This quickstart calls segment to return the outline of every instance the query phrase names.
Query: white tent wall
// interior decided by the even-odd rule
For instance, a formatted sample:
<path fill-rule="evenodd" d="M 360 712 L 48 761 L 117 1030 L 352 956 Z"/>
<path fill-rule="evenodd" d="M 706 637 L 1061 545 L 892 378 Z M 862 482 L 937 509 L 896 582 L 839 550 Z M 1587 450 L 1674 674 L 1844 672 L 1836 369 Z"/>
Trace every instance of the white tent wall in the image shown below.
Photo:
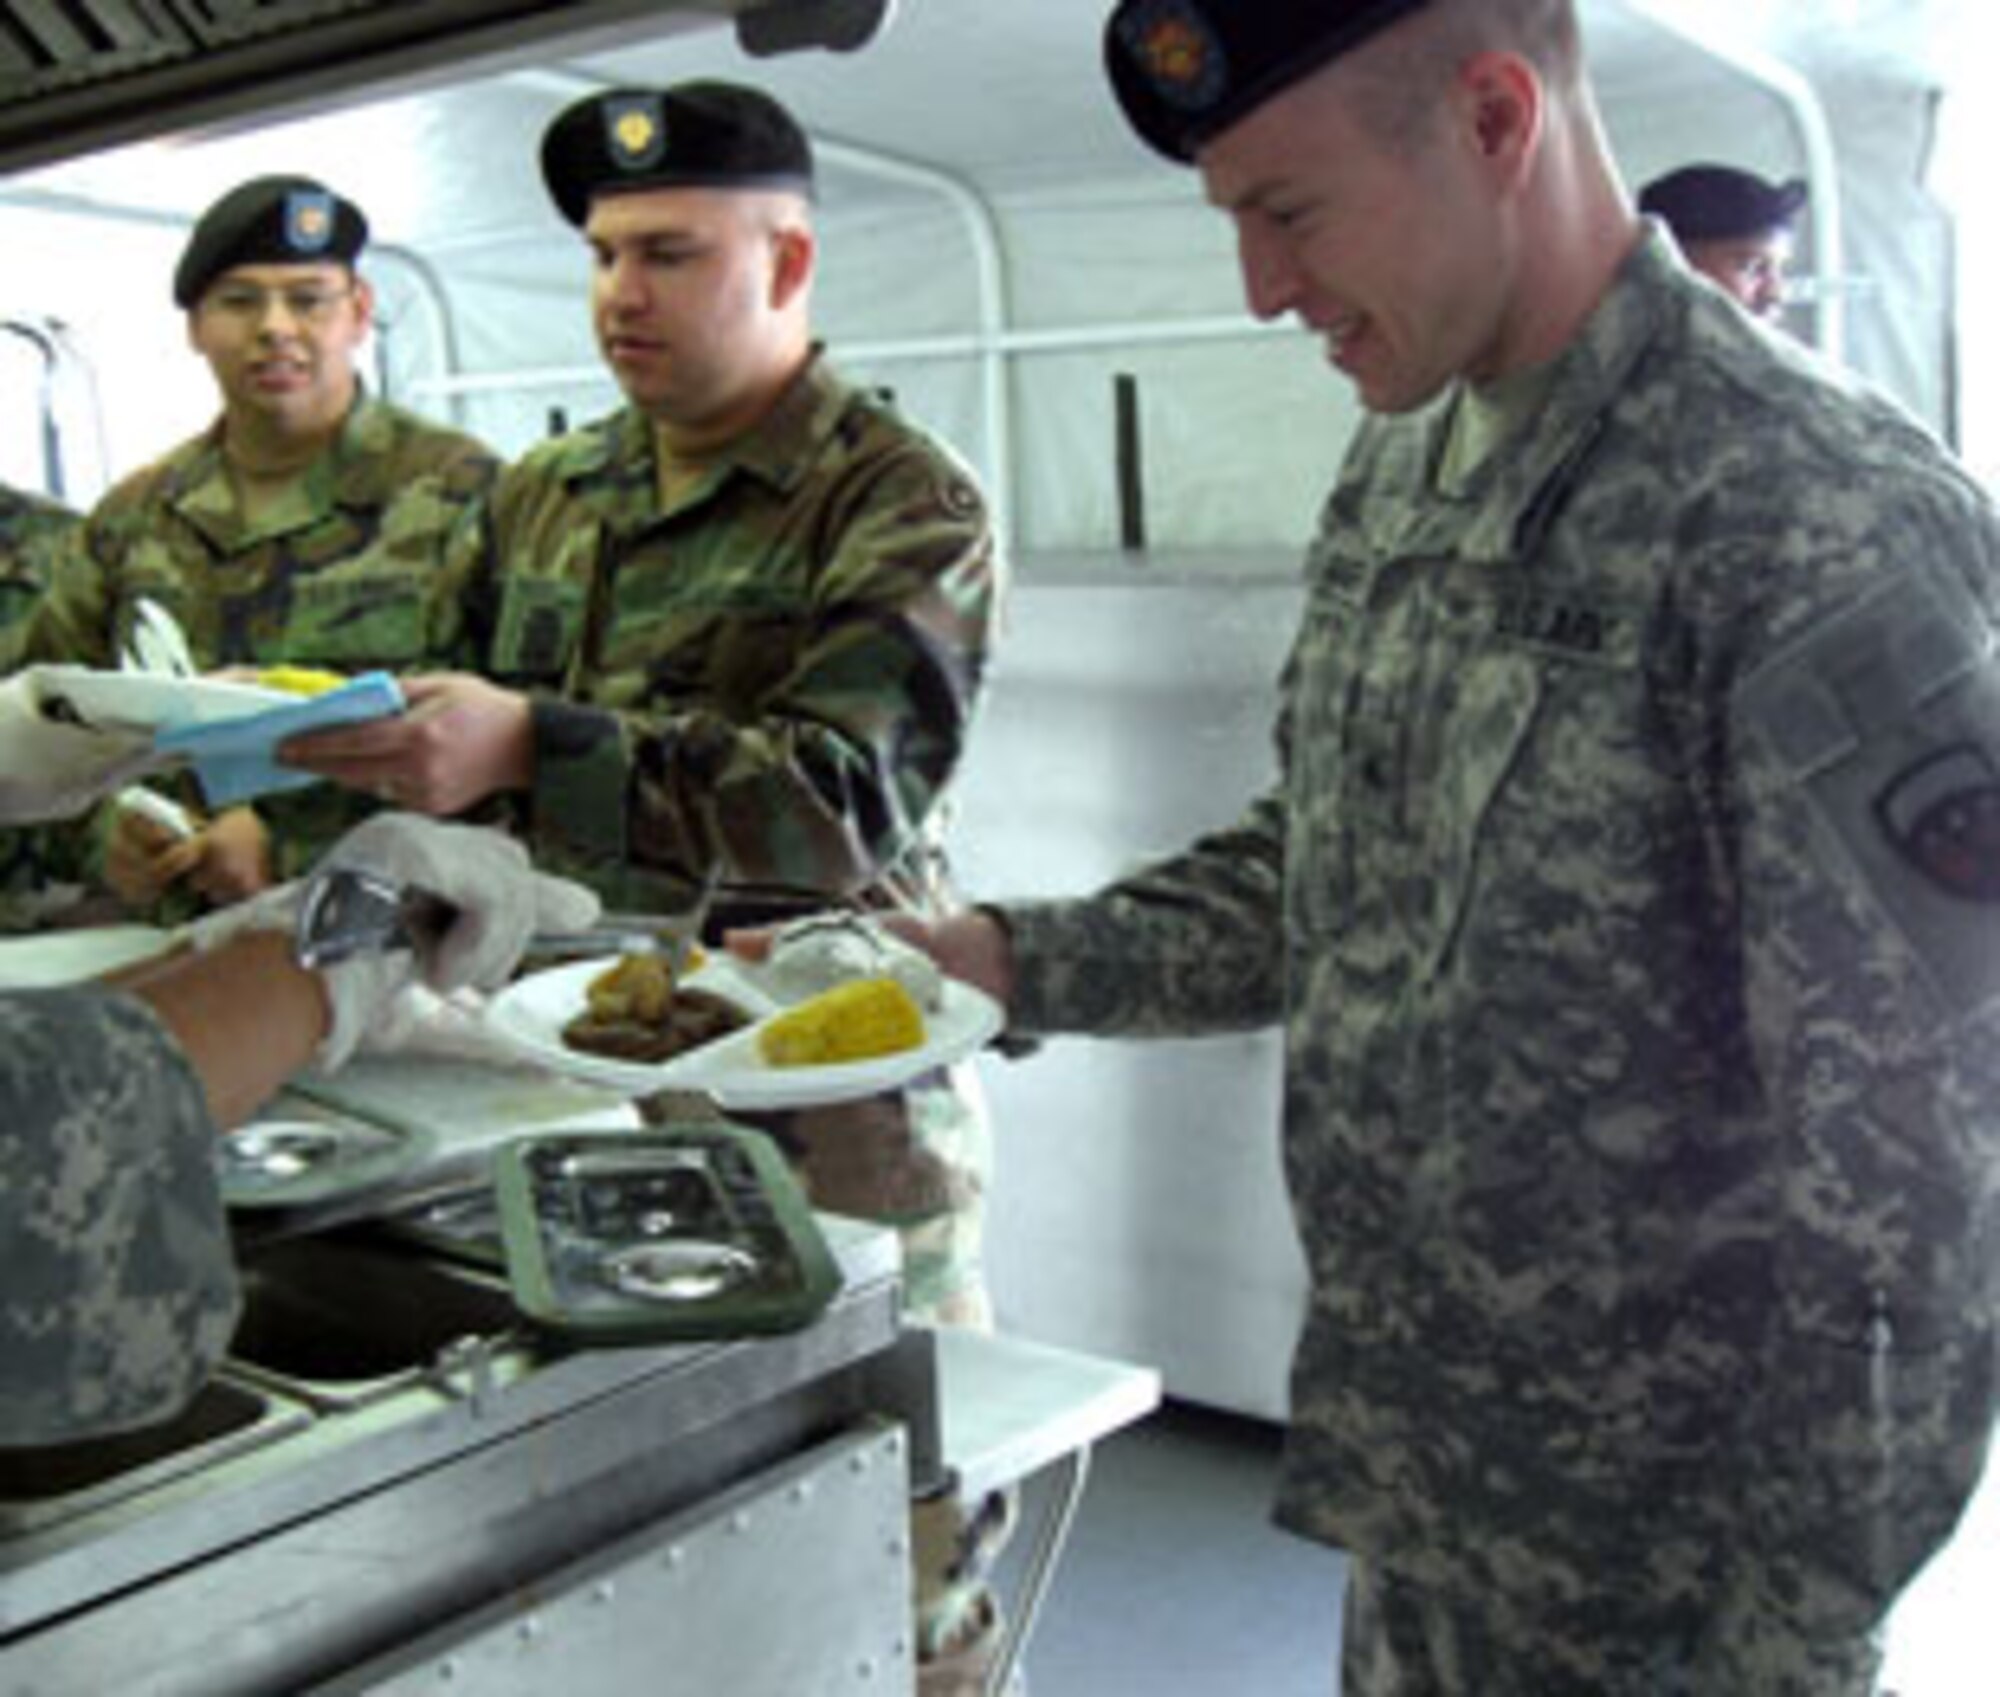
<path fill-rule="evenodd" d="M 1848 66 L 1825 73 L 1828 106 L 1839 113 L 1840 180 L 1846 249 L 1843 274 L 1827 281 L 1844 292 L 1846 359 L 1851 368 L 1895 397 L 1936 433 L 1955 443 L 1958 431 L 1950 327 L 1953 310 L 1953 234 L 1947 213 L 1926 187 L 1938 120 L 1936 92 Z"/>
<path fill-rule="evenodd" d="M 88 505 L 112 476 L 142 464 L 173 438 L 199 426 L 213 411 L 213 391 L 205 367 L 187 347 L 183 320 L 171 307 L 166 283 L 184 234 L 174 225 L 0 204 L 0 251 L 6 254 L 3 305 L 27 314 L 46 314 L 67 326 L 94 379 L 105 459 L 65 493 L 72 502 Z M 19 415 L 8 408 L 10 425 Z"/>

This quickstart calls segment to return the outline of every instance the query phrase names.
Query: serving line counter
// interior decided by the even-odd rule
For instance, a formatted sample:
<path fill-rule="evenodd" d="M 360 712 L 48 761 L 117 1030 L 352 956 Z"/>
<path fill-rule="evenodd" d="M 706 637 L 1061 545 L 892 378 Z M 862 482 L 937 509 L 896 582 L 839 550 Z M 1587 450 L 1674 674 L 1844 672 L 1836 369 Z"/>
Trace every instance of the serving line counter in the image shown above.
<path fill-rule="evenodd" d="M 1108 1363 L 1072 1381 L 997 1339 L 978 1357 L 899 1324 L 898 1250 L 891 1232 L 849 1220 L 815 1217 L 840 1275 L 832 1301 L 805 1327 L 766 1335 L 598 1348 L 527 1323 L 503 1272 L 458 1255 L 426 1224 L 468 1193 L 499 1143 L 561 1125 L 630 1125 L 630 1105 L 590 1089 L 476 1062 L 423 1060 L 365 1062 L 331 1086 L 280 1099 L 279 1111 L 368 1116 L 425 1133 L 424 1172 L 305 1213 L 281 1209 L 241 1220 L 245 1312 L 225 1365 L 180 1419 L 120 1440 L 0 1453 L 0 1696 L 418 1691 L 450 1683 L 485 1694 L 671 1692 L 749 1697 L 912 1690 L 907 1522 L 910 1491 L 957 1471 L 983 1484 L 1004 1482 L 1082 1448 L 1152 1406 L 1158 1379 Z M 1043 1388 L 1006 1414 L 998 1382 Z"/>

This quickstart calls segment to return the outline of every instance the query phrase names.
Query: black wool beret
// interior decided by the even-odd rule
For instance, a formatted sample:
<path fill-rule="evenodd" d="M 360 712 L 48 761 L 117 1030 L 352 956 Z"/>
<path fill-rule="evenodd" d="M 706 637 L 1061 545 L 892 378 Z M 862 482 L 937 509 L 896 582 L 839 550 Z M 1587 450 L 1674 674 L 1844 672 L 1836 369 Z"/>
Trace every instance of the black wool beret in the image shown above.
<path fill-rule="evenodd" d="M 1752 173 L 1723 165 L 1693 165 L 1665 174 L 1646 185 L 1639 196 L 1640 211 L 1663 219 L 1681 241 L 1733 240 L 1753 237 L 1790 227 L 1807 201 L 1807 186 L 1797 178 L 1775 185 Z"/>
<path fill-rule="evenodd" d="M 1116 96 L 1137 134 L 1152 147 L 1176 161 L 1191 162 L 1198 148 L 1269 99 L 1422 5 L 1426 0 L 1121 0 L 1107 22 L 1104 40 L 1106 67 Z"/>
<path fill-rule="evenodd" d="M 173 275 L 174 302 L 183 309 L 192 308 L 212 281 L 227 269 L 246 264 L 353 263 L 367 241 L 368 223 L 359 209 L 315 180 L 300 176 L 272 176 L 253 179 L 237 186 L 211 205 L 195 225 Z"/>
<path fill-rule="evenodd" d="M 655 90 L 612 89 L 577 102 L 560 113 L 545 132 L 541 146 L 541 168 L 547 190 L 564 219 L 583 226 L 596 195 L 672 187 L 779 188 L 811 193 L 814 170 L 810 142 L 785 107 L 758 90 L 722 81 L 695 81 Z"/>

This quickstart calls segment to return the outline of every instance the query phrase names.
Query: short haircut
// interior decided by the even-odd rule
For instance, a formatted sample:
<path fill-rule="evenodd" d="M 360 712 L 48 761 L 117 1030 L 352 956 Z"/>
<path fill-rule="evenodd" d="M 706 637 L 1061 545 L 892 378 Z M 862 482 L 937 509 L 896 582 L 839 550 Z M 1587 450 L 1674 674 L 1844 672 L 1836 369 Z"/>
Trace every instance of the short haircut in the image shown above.
<path fill-rule="evenodd" d="M 1346 62 L 1353 72 L 1357 114 L 1373 135 L 1392 148 L 1408 152 L 1422 137 L 1461 67 L 1480 52 L 1503 51 L 1518 53 L 1557 91 L 1581 90 L 1584 80 L 1584 54 L 1574 0 L 1434 0 L 1367 44 Z"/>

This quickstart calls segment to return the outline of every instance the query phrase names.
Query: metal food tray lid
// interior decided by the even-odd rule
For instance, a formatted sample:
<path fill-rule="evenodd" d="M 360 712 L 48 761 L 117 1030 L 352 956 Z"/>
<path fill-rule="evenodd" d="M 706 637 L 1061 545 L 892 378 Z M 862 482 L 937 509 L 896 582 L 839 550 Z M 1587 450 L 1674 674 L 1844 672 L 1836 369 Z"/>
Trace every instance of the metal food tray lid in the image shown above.
<path fill-rule="evenodd" d="M 584 1342 L 652 1342 L 786 1331 L 805 1326 L 826 1308 L 840 1286 L 840 1273 L 796 1180 L 771 1139 L 759 1132 L 720 1122 L 699 1122 L 651 1132 L 565 1132 L 518 1138 L 495 1151 L 495 1192 L 515 1305 L 536 1324 Z"/>
<path fill-rule="evenodd" d="M 436 1152 L 436 1139 L 420 1128 L 356 1114 L 294 1096 L 262 1117 L 223 1133 L 218 1152 L 222 1195 L 232 1212 L 311 1220 L 354 1211 L 423 1168 Z"/>

